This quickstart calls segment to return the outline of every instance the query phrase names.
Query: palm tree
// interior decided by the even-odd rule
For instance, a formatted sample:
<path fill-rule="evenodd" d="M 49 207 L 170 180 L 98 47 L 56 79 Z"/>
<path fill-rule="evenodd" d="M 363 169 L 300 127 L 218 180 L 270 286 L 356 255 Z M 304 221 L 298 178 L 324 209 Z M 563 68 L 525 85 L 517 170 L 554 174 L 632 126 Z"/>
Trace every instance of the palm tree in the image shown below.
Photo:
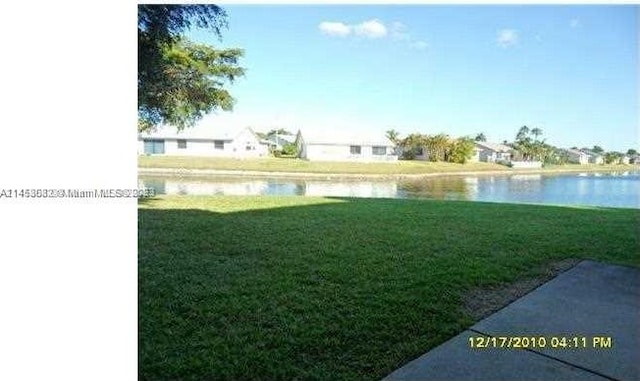
<path fill-rule="evenodd" d="M 418 133 L 413 133 L 402 139 L 398 141 L 398 150 L 401 151 L 402 157 L 405 159 L 413 160 L 418 155 L 422 155 L 422 149 L 425 145 L 425 136 Z"/>
<path fill-rule="evenodd" d="M 531 134 L 534 135 L 534 141 L 538 142 L 538 137 L 543 134 L 542 129 L 536 127 L 536 128 L 531 129 Z"/>
<path fill-rule="evenodd" d="M 530 132 L 529 128 L 525 125 L 519 129 L 519 130 L 516 136 L 516 141 L 521 142 L 525 141 L 529 139 L 529 136 L 528 136 Z"/>
<path fill-rule="evenodd" d="M 475 138 L 474 140 L 476 141 L 485 142 L 487 141 L 486 137 L 484 133 L 479 133 Z"/>
<path fill-rule="evenodd" d="M 429 155 L 429 160 L 434 162 L 441 161 L 445 160 L 446 149 L 447 150 L 449 146 L 449 137 L 445 134 L 441 134 L 436 135 L 427 137 L 426 141 Z"/>
<path fill-rule="evenodd" d="M 399 137 L 400 133 L 394 129 L 391 129 L 386 131 L 386 137 L 392 142 L 396 145 L 397 145 L 399 141 Z"/>

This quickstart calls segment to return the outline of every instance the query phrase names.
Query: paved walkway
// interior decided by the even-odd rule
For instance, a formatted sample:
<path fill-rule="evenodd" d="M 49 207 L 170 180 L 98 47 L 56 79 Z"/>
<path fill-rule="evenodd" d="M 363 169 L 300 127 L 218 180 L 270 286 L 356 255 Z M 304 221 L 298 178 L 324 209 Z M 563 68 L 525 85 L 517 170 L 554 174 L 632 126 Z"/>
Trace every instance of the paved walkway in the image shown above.
<path fill-rule="evenodd" d="M 383 381 L 444 380 L 515 380 L 605 380 L 640 381 L 640 270 L 621 266 L 609 265 L 591 261 L 583 261 L 576 266 L 473 326 L 469 329 L 387 376 Z M 506 337 L 504 346 L 508 346 L 510 336 L 512 346 L 523 337 L 529 337 L 529 349 L 500 348 L 502 337 Z M 476 344 L 486 345 L 486 348 L 471 348 L 470 339 Z M 544 337 L 547 342 L 542 346 L 540 337 Z M 534 349 L 532 341 L 534 337 L 538 345 Z M 524 338 L 520 344 L 527 344 Z"/>

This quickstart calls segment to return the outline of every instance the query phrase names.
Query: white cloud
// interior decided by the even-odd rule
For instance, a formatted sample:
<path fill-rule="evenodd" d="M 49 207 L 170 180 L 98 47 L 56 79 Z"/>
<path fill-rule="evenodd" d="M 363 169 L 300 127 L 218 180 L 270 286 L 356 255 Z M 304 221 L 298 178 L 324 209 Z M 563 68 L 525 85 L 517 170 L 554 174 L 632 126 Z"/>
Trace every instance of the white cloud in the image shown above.
<path fill-rule="evenodd" d="M 581 24 L 580 25 L 580 20 L 576 18 L 570 20 L 570 27 L 573 28 L 579 27 Z"/>
<path fill-rule="evenodd" d="M 352 27 L 348 25 L 341 22 L 321 22 L 318 27 L 321 31 L 323 33 L 328 35 L 337 36 L 343 37 L 349 35 L 351 32 Z"/>
<path fill-rule="evenodd" d="M 357 24 L 347 24 L 342 22 L 328 21 L 321 22 L 318 27 L 323 34 L 340 37 L 354 36 L 371 39 L 380 39 L 390 37 L 393 41 L 404 43 L 410 48 L 420 50 L 425 50 L 429 45 L 424 41 L 416 39 L 409 33 L 406 25 L 398 21 L 394 21 L 388 26 L 378 19 L 370 19 Z"/>
<path fill-rule="evenodd" d="M 361 23 L 352 27 L 357 35 L 373 39 L 378 38 L 385 37 L 388 33 L 386 26 L 379 20 L 373 19 Z"/>
<path fill-rule="evenodd" d="M 497 44 L 503 48 L 507 48 L 517 44 L 519 39 L 519 34 L 517 30 L 509 29 L 503 29 L 498 32 L 497 40 Z"/>

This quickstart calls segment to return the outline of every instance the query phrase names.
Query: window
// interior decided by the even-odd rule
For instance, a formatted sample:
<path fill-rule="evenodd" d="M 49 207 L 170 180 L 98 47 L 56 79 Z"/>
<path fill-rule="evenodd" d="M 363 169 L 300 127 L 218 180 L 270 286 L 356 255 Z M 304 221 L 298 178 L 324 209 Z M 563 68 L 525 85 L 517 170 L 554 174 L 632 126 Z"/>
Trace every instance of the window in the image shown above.
<path fill-rule="evenodd" d="M 373 146 L 372 149 L 372 154 L 375 155 L 386 155 L 386 147 L 384 146 Z"/>
<path fill-rule="evenodd" d="M 178 139 L 177 142 L 177 148 L 180 149 L 186 149 L 187 147 L 187 141 L 184 139 Z"/>
<path fill-rule="evenodd" d="M 416 147 L 415 154 L 417 156 L 423 156 L 424 154 L 424 148 L 422 147 L 418 147 L 417 149 Z"/>
<path fill-rule="evenodd" d="M 350 146 L 350 153 L 354 155 L 360 155 L 361 153 L 361 146 Z"/>
<path fill-rule="evenodd" d="M 144 153 L 147 154 L 163 154 L 165 153 L 164 146 L 164 140 L 149 139 L 145 139 L 144 142 Z"/>
<path fill-rule="evenodd" d="M 224 141 L 220 140 L 215 140 L 214 143 L 214 149 L 219 150 L 224 150 Z"/>

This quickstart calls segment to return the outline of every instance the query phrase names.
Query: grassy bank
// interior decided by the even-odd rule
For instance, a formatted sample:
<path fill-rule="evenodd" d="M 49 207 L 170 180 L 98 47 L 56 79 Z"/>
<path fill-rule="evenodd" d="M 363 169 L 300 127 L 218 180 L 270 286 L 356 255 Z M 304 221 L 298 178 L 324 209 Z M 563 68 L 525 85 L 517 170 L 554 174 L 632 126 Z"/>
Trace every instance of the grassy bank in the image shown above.
<path fill-rule="evenodd" d="M 138 168 L 196 169 L 213 170 L 304 173 L 333 174 L 393 175 L 410 175 L 467 172 L 489 172 L 502 171 L 507 173 L 515 171 L 505 166 L 491 163 L 474 163 L 460 164 L 440 162 L 436 163 L 414 160 L 410 161 L 402 160 L 395 162 L 366 163 L 350 162 L 315 162 L 296 159 L 271 158 L 249 159 L 218 158 L 208 157 L 152 156 L 143 155 L 138 157 Z M 638 169 L 638 166 L 628 165 L 562 165 L 543 169 L 542 171 L 597 171 Z"/>
<path fill-rule="evenodd" d="M 269 158 L 249 159 L 216 158 L 204 157 L 139 156 L 138 163 L 140 168 L 204 169 L 250 171 L 279 172 L 308 173 L 337 174 L 381 174 L 385 175 L 475 171 L 492 171 L 509 169 L 502 165 L 485 163 L 470 163 L 465 165 L 450 163 L 433 163 L 421 161 L 406 161 L 371 163 L 345 162 L 315 162 L 297 159 Z"/>
<path fill-rule="evenodd" d="M 585 258 L 640 267 L 640 240 L 637 229 L 640 223 L 640 211 L 631 209 L 583 208 L 419 200 L 207 196 L 203 197 L 170 197 L 141 201 L 139 212 L 139 358 L 140 380 L 236 380 L 241 379 L 376 380 L 463 330 L 475 321 L 462 307 L 465 297 L 478 288 L 510 283 L 536 275 L 545 264 L 570 258 Z"/>

